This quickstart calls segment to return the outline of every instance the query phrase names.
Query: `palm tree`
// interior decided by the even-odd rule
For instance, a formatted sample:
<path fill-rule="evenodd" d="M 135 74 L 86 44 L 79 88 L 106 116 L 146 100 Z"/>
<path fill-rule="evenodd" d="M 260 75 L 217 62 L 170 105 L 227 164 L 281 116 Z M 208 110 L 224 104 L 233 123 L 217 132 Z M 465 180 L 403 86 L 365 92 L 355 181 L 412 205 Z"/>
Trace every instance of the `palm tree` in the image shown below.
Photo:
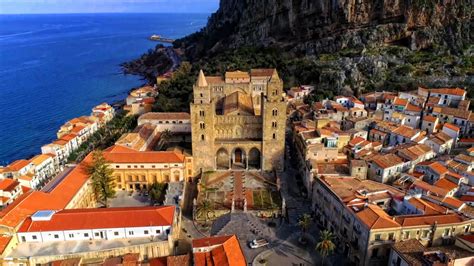
<path fill-rule="evenodd" d="M 209 214 L 211 213 L 214 213 L 214 208 L 213 204 L 210 200 L 206 199 L 205 199 L 201 201 L 196 208 L 196 218 L 204 215 L 206 225 L 209 218 Z"/>
<path fill-rule="evenodd" d="M 92 188 L 97 202 L 102 204 L 103 206 L 108 207 L 108 200 L 115 197 L 115 181 L 112 175 L 114 171 L 110 168 L 108 163 L 103 156 L 102 151 L 98 150 L 93 152 L 93 159 L 92 163 L 86 166 L 86 170 L 89 175 L 92 182 Z"/>
<path fill-rule="evenodd" d="M 333 242 L 334 237 L 332 233 L 327 230 L 325 230 L 321 232 L 320 241 L 316 244 L 316 249 L 322 257 L 322 265 L 324 265 L 325 259 L 325 258 L 333 252 L 335 248 L 335 244 Z"/>
<path fill-rule="evenodd" d="M 301 231 L 301 236 L 299 240 L 301 243 L 305 242 L 305 235 L 311 224 L 311 216 L 308 214 L 304 214 L 300 219 L 297 224 L 300 227 Z"/>

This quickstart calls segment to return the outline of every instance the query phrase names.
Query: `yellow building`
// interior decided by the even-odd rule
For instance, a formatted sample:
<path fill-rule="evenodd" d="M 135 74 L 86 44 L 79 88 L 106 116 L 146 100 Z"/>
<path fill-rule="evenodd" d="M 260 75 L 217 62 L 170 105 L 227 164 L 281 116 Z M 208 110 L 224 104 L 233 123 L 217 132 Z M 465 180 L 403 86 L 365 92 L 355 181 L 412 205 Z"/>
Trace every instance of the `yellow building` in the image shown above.
<path fill-rule="evenodd" d="M 116 179 L 116 189 L 121 190 L 133 191 L 146 189 L 155 182 L 162 183 L 189 181 L 193 176 L 193 163 L 192 156 L 178 151 L 143 151 L 141 152 L 118 146 L 114 146 L 104 151 L 104 157 L 109 163 L 114 172 L 113 174 Z"/>

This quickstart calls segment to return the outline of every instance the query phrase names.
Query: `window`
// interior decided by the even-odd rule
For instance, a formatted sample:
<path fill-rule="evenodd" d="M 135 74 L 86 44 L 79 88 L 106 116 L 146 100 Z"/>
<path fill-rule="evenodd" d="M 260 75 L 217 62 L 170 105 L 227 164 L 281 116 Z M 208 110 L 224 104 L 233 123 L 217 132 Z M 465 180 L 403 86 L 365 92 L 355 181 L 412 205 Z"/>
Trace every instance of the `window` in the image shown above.
<path fill-rule="evenodd" d="M 34 235 L 32 237 L 33 240 L 36 240 L 38 238 L 36 237 L 38 236 Z"/>
<path fill-rule="evenodd" d="M 119 234 L 119 232 L 114 232 L 114 236 L 118 236 Z"/>
<path fill-rule="evenodd" d="M 272 138 L 275 139 L 276 139 L 276 135 L 277 134 L 273 133 Z"/>
<path fill-rule="evenodd" d="M 444 236 L 449 236 L 450 232 L 450 231 L 449 227 L 448 229 L 445 229 L 444 232 Z"/>
<path fill-rule="evenodd" d="M 429 233 L 429 231 L 427 230 L 423 230 L 422 234 L 422 238 L 427 238 Z"/>
<path fill-rule="evenodd" d="M 74 234 L 69 234 L 69 238 L 73 238 L 74 236 Z"/>
<path fill-rule="evenodd" d="M 203 135 L 201 135 L 201 141 L 204 141 L 205 140 L 205 136 Z"/>
<path fill-rule="evenodd" d="M 205 124 L 206 123 L 202 122 L 200 124 L 200 129 L 205 129 Z"/>
<path fill-rule="evenodd" d="M 408 231 L 407 230 L 404 234 L 404 239 L 409 239 L 410 235 L 410 232 Z"/>
<path fill-rule="evenodd" d="M 277 128 L 277 122 L 273 121 L 275 122 L 272 122 L 272 128 Z"/>
<path fill-rule="evenodd" d="M 129 235 L 134 235 L 134 232 L 133 231 L 129 231 Z"/>
<path fill-rule="evenodd" d="M 149 231 L 148 230 L 144 230 L 144 234 L 147 235 L 149 234 Z"/>
<path fill-rule="evenodd" d="M 100 234 L 98 232 L 95 232 L 94 234 L 97 238 Z"/>
<path fill-rule="evenodd" d="M 21 236 L 21 242 L 26 242 L 26 240 L 25 236 Z"/>
<path fill-rule="evenodd" d="M 160 230 L 156 230 L 156 234 L 160 234 L 162 232 Z"/>
<path fill-rule="evenodd" d="M 375 234 L 375 240 L 377 241 L 381 240 L 381 235 L 379 234 Z"/>
<path fill-rule="evenodd" d="M 118 165 L 116 165 L 116 168 L 120 168 L 120 166 Z"/>
<path fill-rule="evenodd" d="M 278 116 L 278 110 L 274 109 L 272 112 L 272 116 Z"/>
<path fill-rule="evenodd" d="M 390 240 L 394 240 L 394 233 L 389 233 L 388 238 Z"/>
<path fill-rule="evenodd" d="M 199 111 L 200 116 L 205 116 L 205 112 L 201 110 L 202 111 Z"/>
<path fill-rule="evenodd" d="M 371 257 L 373 258 L 377 258 L 378 256 L 378 250 L 379 252 L 378 248 L 374 248 L 372 251 L 372 253 Z"/>
<path fill-rule="evenodd" d="M 55 234 L 54 233 L 54 238 L 57 239 L 59 238 L 59 235 Z"/>
<path fill-rule="evenodd" d="M 89 234 L 88 233 L 84 233 L 84 237 L 89 237 Z"/>
<path fill-rule="evenodd" d="M 131 165 L 128 165 L 127 168 L 131 168 Z"/>

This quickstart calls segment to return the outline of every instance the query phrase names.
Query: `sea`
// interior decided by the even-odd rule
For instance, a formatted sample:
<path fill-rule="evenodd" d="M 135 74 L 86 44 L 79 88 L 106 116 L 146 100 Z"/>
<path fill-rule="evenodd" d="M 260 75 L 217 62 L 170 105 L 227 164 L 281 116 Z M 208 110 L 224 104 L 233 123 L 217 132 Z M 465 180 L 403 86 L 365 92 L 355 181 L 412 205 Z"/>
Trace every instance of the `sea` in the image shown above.
<path fill-rule="evenodd" d="M 153 34 L 158 34 L 168 38 L 178 38 L 197 31 L 205 25 L 210 14 L 55 14 L 53 15 L 0 15 L 0 166 L 41 153 L 40 147 L 54 140 L 59 127 L 70 119 L 84 115 L 89 115 L 92 107 L 103 102 L 112 103 L 125 98 L 129 90 L 146 83 L 137 76 L 122 74 L 120 63 L 137 58 L 159 43 L 147 39 Z"/>

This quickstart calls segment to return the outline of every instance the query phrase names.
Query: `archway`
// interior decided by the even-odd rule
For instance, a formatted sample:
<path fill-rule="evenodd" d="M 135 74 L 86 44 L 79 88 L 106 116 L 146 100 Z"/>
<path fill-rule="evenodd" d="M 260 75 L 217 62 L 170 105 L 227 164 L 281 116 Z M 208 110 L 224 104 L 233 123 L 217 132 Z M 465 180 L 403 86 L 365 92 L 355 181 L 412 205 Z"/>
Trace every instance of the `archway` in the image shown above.
<path fill-rule="evenodd" d="M 232 168 L 246 168 L 246 155 L 243 149 L 239 148 L 235 148 L 232 155 Z"/>
<path fill-rule="evenodd" d="M 225 148 L 221 148 L 217 151 L 216 156 L 216 169 L 226 170 L 230 168 L 230 161 L 229 154 Z"/>
<path fill-rule="evenodd" d="M 174 180 L 172 181 L 176 182 L 179 182 L 180 180 L 180 172 L 177 170 L 173 172 Z"/>
<path fill-rule="evenodd" d="M 248 160 L 248 164 L 249 168 L 256 169 L 260 169 L 261 159 L 260 151 L 256 148 L 252 148 L 249 152 Z"/>

